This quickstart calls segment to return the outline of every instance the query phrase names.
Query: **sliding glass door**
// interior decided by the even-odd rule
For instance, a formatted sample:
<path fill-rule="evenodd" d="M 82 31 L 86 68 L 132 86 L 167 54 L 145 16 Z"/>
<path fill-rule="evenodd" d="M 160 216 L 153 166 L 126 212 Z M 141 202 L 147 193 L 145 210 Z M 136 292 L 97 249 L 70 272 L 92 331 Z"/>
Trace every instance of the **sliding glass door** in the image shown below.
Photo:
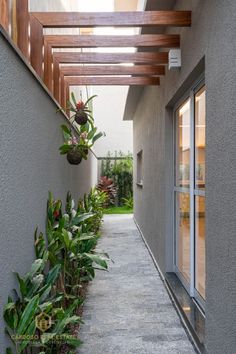
<path fill-rule="evenodd" d="M 175 243 L 176 247 L 175 258 L 176 271 L 180 279 L 191 296 L 197 298 L 200 302 L 205 299 L 205 86 L 201 83 L 195 89 L 190 90 L 189 94 L 176 109 L 175 114 L 175 183 L 174 187 L 175 197 Z"/>

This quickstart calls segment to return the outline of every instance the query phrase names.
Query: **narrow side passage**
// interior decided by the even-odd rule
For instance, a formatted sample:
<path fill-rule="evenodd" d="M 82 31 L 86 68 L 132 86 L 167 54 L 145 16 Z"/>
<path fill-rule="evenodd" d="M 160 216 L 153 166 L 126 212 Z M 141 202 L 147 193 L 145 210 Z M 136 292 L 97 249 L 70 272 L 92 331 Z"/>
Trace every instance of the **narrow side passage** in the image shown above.
<path fill-rule="evenodd" d="M 84 319 L 85 323 L 80 329 L 80 338 L 84 343 L 77 352 L 81 354 L 191 354 L 196 352 L 188 338 L 157 271 L 136 227 L 131 215 L 106 216 L 103 228 L 103 235 L 99 243 L 98 247 L 107 251 L 115 263 L 110 265 L 109 272 L 97 272 L 97 277 L 89 288 L 86 302 L 84 308 Z"/>

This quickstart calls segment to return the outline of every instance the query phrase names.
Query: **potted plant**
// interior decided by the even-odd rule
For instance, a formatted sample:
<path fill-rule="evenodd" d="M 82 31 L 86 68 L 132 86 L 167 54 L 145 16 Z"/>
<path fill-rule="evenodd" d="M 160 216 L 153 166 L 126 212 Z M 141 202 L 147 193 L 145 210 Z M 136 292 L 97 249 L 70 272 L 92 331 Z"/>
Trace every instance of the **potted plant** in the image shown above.
<path fill-rule="evenodd" d="M 81 100 L 77 102 L 73 93 L 71 95 L 72 100 L 68 102 L 68 109 L 72 114 L 70 120 L 73 125 L 75 130 L 64 125 L 61 126 L 63 134 L 64 139 L 64 143 L 59 149 L 61 154 L 66 154 L 68 162 L 73 165 L 77 165 L 81 163 L 83 159 L 86 160 L 88 155 L 89 151 L 97 140 L 106 134 L 102 132 L 97 132 L 97 127 L 94 126 L 94 121 L 91 109 L 89 109 L 89 104 L 95 96 L 90 97 L 85 103 Z"/>

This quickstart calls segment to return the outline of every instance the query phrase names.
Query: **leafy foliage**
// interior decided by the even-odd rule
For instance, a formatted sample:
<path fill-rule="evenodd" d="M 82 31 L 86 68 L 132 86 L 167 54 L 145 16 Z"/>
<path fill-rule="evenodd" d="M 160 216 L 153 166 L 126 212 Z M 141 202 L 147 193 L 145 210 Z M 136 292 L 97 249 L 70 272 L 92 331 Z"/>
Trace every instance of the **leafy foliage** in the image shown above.
<path fill-rule="evenodd" d="M 64 292 L 67 303 L 77 295 L 78 288 L 83 282 L 92 280 L 95 274 L 94 269 L 94 261 L 88 254 L 95 255 L 103 261 L 107 256 L 103 254 L 99 254 L 94 250 L 98 237 L 97 233 L 101 220 L 101 215 L 99 215 L 98 223 L 95 228 L 94 220 L 98 215 L 92 205 L 91 197 L 95 197 L 91 191 L 90 196 L 83 197 L 87 202 L 86 206 L 90 203 L 90 208 L 85 209 L 80 200 L 77 210 L 69 192 L 67 195 L 65 210 L 65 215 L 60 208 L 61 217 L 59 220 L 54 216 L 58 214 L 58 206 L 61 206 L 61 202 L 53 200 L 52 195 L 50 195 L 48 202 L 47 235 L 49 258 L 51 266 L 55 266 L 56 264 L 60 264 L 62 268 L 61 276 L 61 283 L 64 287 L 60 289 Z M 101 268 L 107 268 L 107 265 Z"/>
<path fill-rule="evenodd" d="M 105 193 L 106 197 L 107 197 L 105 203 L 104 202 L 104 207 L 107 207 L 108 205 L 115 204 L 115 202 L 117 194 L 117 189 L 112 179 L 105 176 L 101 177 L 97 186 L 97 190 L 98 190 L 101 192 Z"/>
<path fill-rule="evenodd" d="M 133 160 L 131 154 L 126 155 L 121 152 L 113 156 L 109 152 L 106 159 L 102 160 L 102 164 L 101 175 L 113 179 L 114 183 L 117 188 L 117 205 L 121 206 L 125 204 L 124 200 L 131 197 L 133 194 Z"/>
<path fill-rule="evenodd" d="M 71 325 L 81 323 L 81 318 L 75 314 L 83 302 L 82 290 L 83 285 L 94 278 L 96 269 L 107 270 L 109 257 L 105 252 L 95 250 L 99 229 L 102 219 L 102 206 L 106 195 L 93 188 L 90 193 L 78 202 L 77 209 L 69 191 L 68 192 L 64 211 L 60 200 L 54 200 L 50 192 L 47 207 L 47 214 L 46 237 L 36 229 L 35 234 L 35 251 L 36 259 L 33 263 L 29 272 L 23 277 L 16 273 L 19 288 L 13 290 L 14 297 L 9 297 L 4 309 L 4 317 L 6 325 L 6 330 L 13 344 L 14 351 L 10 347 L 5 350 L 7 354 L 37 352 L 48 354 L 58 354 L 66 343 L 71 348 L 76 348 L 81 342 L 77 337 L 71 334 Z M 50 326 L 45 329 L 37 326 L 37 318 L 42 315 L 50 318 Z"/>
<path fill-rule="evenodd" d="M 93 114 L 91 108 L 91 102 L 96 96 L 91 97 L 84 103 L 81 101 L 77 102 L 73 93 L 71 93 L 71 101 L 68 101 L 68 107 L 65 109 L 72 112 L 70 119 L 71 123 L 74 125 L 77 134 L 75 134 L 72 128 L 70 128 L 66 125 L 61 126 L 63 134 L 64 143 L 59 149 L 61 154 L 67 154 L 68 161 L 73 164 L 79 164 L 83 159 L 87 160 L 88 151 L 92 148 L 95 142 L 102 137 L 105 136 L 105 133 L 97 131 L 97 127 L 94 126 L 94 121 Z M 77 163 L 73 163 L 73 157 Z M 72 160 L 69 158 L 72 157 Z"/>
<path fill-rule="evenodd" d="M 133 196 L 131 194 L 127 197 L 129 198 L 122 198 L 122 199 L 124 206 L 125 206 L 129 209 L 133 209 L 134 205 L 133 200 Z"/>
<path fill-rule="evenodd" d="M 93 231 L 96 233 L 98 232 L 101 225 L 101 221 L 103 216 L 103 210 L 104 204 L 106 204 L 108 198 L 106 192 L 98 190 L 97 188 L 93 188 L 88 195 L 85 194 L 83 199 L 80 200 L 78 204 L 78 210 L 79 210 L 84 213 L 91 213 L 94 215 L 88 220 L 87 221 L 87 227 L 89 231 Z"/>

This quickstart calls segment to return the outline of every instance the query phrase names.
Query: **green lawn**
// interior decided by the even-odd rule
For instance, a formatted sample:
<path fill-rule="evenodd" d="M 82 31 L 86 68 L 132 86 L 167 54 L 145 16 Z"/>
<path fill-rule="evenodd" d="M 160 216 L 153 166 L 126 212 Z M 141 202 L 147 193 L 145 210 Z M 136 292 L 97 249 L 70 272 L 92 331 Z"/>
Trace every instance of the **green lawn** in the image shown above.
<path fill-rule="evenodd" d="M 123 207 L 111 207 L 104 209 L 104 214 L 133 214 L 133 209 L 128 208 L 125 206 L 121 206 Z"/>

